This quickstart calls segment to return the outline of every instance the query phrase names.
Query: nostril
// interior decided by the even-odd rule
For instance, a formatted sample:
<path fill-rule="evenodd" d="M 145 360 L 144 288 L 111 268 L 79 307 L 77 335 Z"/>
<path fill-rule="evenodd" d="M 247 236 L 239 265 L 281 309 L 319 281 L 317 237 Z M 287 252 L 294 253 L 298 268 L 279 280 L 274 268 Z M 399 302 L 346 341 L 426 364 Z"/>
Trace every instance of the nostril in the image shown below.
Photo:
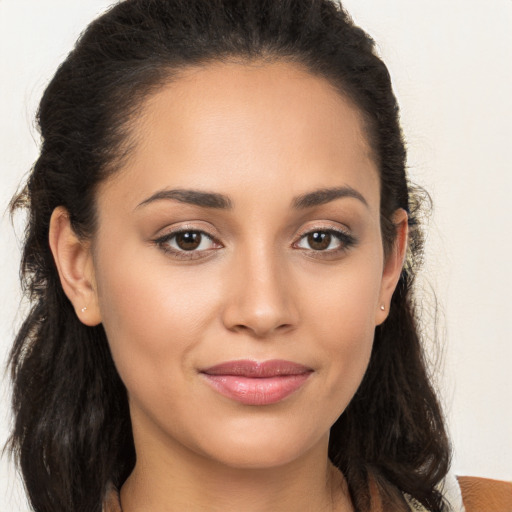
<path fill-rule="evenodd" d="M 242 324 L 238 324 L 229 329 L 234 332 L 249 332 L 254 336 L 260 338 L 268 337 L 274 334 L 278 333 L 282 334 L 288 331 L 293 329 L 293 325 L 289 323 L 284 323 L 273 327 L 257 326 L 253 325 L 251 326 Z"/>
<path fill-rule="evenodd" d="M 221 321 L 228 330 L 246 333 L 250 331 L 254 337 L 263 337 L 277 333 L 284 333 L 295 328 L 299 321 L 299 308 L 290 292 L 290 287 L 281 286 L 276 275 L 268 276 L 265 280 L 259 273 L 257 282 L 247 281 L 243 284 L 239 281 L 233 285 L 232 293 L 226 295 L 221 313 Z"/>

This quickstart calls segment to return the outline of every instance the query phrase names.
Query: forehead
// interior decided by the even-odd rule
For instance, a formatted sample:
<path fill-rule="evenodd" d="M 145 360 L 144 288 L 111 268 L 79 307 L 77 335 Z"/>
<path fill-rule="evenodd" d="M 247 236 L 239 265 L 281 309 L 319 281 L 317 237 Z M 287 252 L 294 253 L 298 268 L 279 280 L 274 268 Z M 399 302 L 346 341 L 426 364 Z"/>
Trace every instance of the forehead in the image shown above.
<path fill-rule="evenodd" d="M 187 69 L 147 99 L 128 129 L 133 143 L 130 156 L 121 170 L 106 187 L 125 184 L 124 198 L 132 204 L 160 188 L 176 187 L 218 190 L 227 193 L 248 189 L 255 192 L 274 193 L 280 196 L 302 194 L 307 188 L 348 185 L 357 189 L 371 189 L 369 201 L 378 200 L 378 175 L 364 128 L 363 118 L 357 108 L 325 79 L 311 74 L 298 65 L 281 61 L 272 63 L 261 62 L 245 63 L 238 62 L 218 63 Z"/>

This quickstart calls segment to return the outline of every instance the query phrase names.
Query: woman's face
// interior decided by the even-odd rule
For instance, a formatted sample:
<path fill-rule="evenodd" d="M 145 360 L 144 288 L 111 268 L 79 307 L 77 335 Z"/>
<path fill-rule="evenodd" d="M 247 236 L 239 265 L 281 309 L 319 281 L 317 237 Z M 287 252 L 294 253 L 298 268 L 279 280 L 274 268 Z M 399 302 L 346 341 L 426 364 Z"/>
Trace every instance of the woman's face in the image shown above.
<path fill-rule="evenodd" d="M 98 189 L 99 226 L 92 252 L 98 319 L 104 325 L 117 369 L 128 391 L 136 445 L 205 457 L 235 467 L 270 467 L 289 462 L 318 447 L 326 448 L 330 427 L 347 406 L 359 386 L 369 362 L 375 326 L 386 318 L 380 304 L 388 305 L 402 262 L 384 262 L 379 216 L 379 178 L 358 112 L 327 83 L 288 63 L 252 65 L 220 63 L 189 71 L 151 96 L 130 129 L 135 145 L 123 169 Z"/>

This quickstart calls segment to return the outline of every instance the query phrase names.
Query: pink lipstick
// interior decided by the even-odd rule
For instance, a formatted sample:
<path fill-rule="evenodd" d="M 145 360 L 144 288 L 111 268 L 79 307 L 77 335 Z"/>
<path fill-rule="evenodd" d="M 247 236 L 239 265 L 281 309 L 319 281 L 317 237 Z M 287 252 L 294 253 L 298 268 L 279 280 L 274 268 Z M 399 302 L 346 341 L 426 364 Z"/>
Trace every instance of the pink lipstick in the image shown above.
<path fill-rule="evenodd" d="M 312 373 L 312 369 L 300 364 L 282 360 L 271 360 L 263 362 L 259 362 L 248 360 L 236 360 L 222 363 L 200 371 L 208 383 L 220 394 L 246 405 L 265 405 L 279 402 L 300 388 Z"/>

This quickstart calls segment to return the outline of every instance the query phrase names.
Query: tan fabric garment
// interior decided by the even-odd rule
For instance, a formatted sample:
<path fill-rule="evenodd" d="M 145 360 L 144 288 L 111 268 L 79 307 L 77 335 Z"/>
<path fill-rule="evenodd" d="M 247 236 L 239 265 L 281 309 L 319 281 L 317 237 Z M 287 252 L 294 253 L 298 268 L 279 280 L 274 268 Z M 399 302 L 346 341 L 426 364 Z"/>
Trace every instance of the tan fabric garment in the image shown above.
<path fill-rule="evenodd" d="M 459 477 L 459 482 L 462 492 L 466 512 L 512 512 L 512 482 L 506 482 L 483 478 L 471 477 Z"/>

